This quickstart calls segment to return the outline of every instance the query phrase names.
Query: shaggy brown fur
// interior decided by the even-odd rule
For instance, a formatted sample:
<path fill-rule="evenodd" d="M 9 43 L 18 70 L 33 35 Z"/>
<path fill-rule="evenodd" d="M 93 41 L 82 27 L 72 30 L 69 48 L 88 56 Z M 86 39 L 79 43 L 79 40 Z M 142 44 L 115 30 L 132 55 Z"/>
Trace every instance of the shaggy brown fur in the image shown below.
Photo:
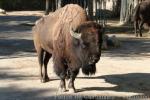
<path fill-rule="evenodd" d="M 47 16 L 42 18 L 38 21 L 33 29 L 33 35 L 35 47 L 37 51 L 38 56 L 40 65 L 40 72 L 41 82 L 45 82 L 49 80 L 47 73 L 47 66 L 49 59 L 53 56 L 54 69 L 56 73 L 60 78 L 61 79 L 60 88 L 65 91 L 65 79 L 68 71 L 70 74 L 70 79 L 69 86 L 67 86 L 75 92 L 74 83 L 75 78 L 79 71 L 79 68 L 82 68 L 83 73 L 88 74 L 86 75 L 93 74 L 94 74 L 96 70 L 95 64 L 96 64 L 100 57 L 101 51 L 100 53 L 102 38 L 101 34 L 102 35 L 101 31 L 102 27 L 98 24 L 94 22 L 89 21 L 88 22 L 86 13 L 80 6 L 71 4 L 57 10 L 56 12 L 52 13 Z M 81 33 L 81 38 L 79 39 L 72 37 L 70 33 L 70 29 L 76 30 L 74 31 L 80 33 Z M 42 69 L 43 64 L 44 62 L 44 68 L 42 72 Z"/>

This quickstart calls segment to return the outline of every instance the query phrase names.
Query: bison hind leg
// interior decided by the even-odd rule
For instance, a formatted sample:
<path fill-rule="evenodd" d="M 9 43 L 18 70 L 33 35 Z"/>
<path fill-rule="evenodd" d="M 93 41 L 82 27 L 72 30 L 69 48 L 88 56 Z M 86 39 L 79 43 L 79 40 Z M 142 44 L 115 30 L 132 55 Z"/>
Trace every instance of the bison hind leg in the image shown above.
<path fill-rule="evenodd" d="M 37 54 L 38 52 L 38 57 L 40 68 L 40 78 L 42 83 L 48 82 L 49 80 L 47 72 L 47 66 L 48 62 L 52 55 L 45 51 L 43 50 L 45 49 L 39 48 Z M 44 64 L 44 69 L 43 67 Z"/>
<path fill-rule="evenodd" d="M 42 83 L 43 74 L 42 71 L 43 62 L 44 50 L 42 48 L 38 48 L 37 51 L 38 56 L 38 60 L 40 68 L 39 72 L 40 74 L 40 79 Z"/>
<path fill-rule="evenodd" d="M 44 62 L 44 66 L 43 73 L 42 82 L 44 83 L 49 81 L 49 79 L 47 71 L 47 67 L 50 57 L 51 59 L 52 54 L 49 53 L 45 51 Z"/>

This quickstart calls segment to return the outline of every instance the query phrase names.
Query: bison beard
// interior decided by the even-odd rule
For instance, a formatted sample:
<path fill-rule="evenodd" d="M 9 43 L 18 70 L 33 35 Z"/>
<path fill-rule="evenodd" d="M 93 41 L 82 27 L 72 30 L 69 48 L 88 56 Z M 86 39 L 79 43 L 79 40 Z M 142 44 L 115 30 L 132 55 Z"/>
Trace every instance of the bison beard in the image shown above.
<path fill-rule="evenodd" d="M 90 75 L 94 75 L 96 72 L 96 65 L 94 64 L 92 65 L 90 65 L 82 67 L 82 70 L 83 74 L 90 76 Z M 67 71 L 66 78 L 68 81 L 70 79 L 70 75 L 71 75 L 69 68 Z"/>
<path fill-rule="evenodd" d="M 92 65 L 83 66 L 82 68 L 82 72 L 86 75 L 91 75 L 95 74 L 96 70 L 96 65 L 94 64 L 90 64 Z"/>
<path fill-rule="evenodd" d="M 90 75 L 94 75 L 96 72 L 96 65 L 94 64 L 92 65 L 83 66 L 82 69 L 83 74 L 90 76 Z M 70 70 L 68 68 L 66 78 L 68 81 L 70 78 Z"/>

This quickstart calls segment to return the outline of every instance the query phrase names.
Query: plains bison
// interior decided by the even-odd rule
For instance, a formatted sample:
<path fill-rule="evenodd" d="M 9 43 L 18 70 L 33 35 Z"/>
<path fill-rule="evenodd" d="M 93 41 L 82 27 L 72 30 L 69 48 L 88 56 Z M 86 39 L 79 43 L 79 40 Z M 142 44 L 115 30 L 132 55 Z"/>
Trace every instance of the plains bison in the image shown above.
<path fill-rule="evenodd" d="M 69 4 L 64 7 L 57 10 L 54 13 L 50 13 L 49 15 L 42 18 L 38 21 L 37 20 L 36 24 L 33 28 L 33 35 L 34 43 L 38 56 L 40 67 L 40 73 L 41 81 L 46 83 L 49 79 L 47 73 L 47 65 L 50 58 L 53 57 L 54 70 L 55 72 L 60 78 L 61 79 L 60 86 L 61 91 L 66 91 L 66 87 L 65 80 L 68 75 L 70 78 L 70 80 L 68 85 L 69 91 L 75 92 L 74 81 L 78 73 L 80 68 L 82 68 L 82 72 L 87 75 L 95 74 L 96 70 L 96 63 L 99 61 L 101 53 L 102 35 L 102 27 L 98 24 L 94 22 L 90 21 L 87 20 L 87 16 L 86 13 L 83 8 L 75 4 Z M 44 63 L 44 68 L 42 68 L 42 67 Z"/>
<path fill-rule="evenodd" d="M 146 0 L 148 1 L 144 1 L 137 5 L 135 8 L 134 16 L 132 17 L 134 17 L 134 21 L 135 35 L 138 36 L 137 29 L 139 29 L 139 34 L 141 38 L 142 36 L 142 28 L 144 23 L 148 25 L 149 27 L 150 25 L 150 0 Z"/>

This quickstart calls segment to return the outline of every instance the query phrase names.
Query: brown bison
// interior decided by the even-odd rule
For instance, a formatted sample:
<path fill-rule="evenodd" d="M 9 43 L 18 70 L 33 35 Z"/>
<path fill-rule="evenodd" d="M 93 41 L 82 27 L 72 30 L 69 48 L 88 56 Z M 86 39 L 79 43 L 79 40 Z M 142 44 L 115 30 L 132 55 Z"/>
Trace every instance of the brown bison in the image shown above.
<path fill-rule="evenodd" d="M 139 34 L 141 38 L 142 36 L 142 28 L 144 23 L 148 25 L 149 27 L 150 25 L 150 0 L 146 0 L 148 1 L 144 1 L 137 5 L 135 8 L 134 17 L 133 15 L 134 21 L 135 35 L 138 36 L 137 29 L 139 29 Z"/>
<path fill-rule="evenodd" d="M 57 10 L 55 12 L 48 15 L 40 19 L 33 28 L 33 33 L 34 43 L 38 56 L 40 67 L 40 73 L 41 81 L 44 82 L 50 81 L 49 80 L 47 73 L 47 65 L 50 58 L 53 57 L 54 70 L 55 72 L 60 78 L 61 79 L 60 86 L 61 91 L 66 91 L 66 88 L 65 79 L 70 76 L 70 80 L 68 85 L 69 91 L 75 92 L 74 81 L 78 73 L 80 68 L 82 68 L 82 72 L 87 75 L 95 74 L 96 70 L 96 66 L 95 64 L 99 61 L 101 53 L 102 35 L 102 27 L 98 24 L 94 22 L 90 21 L 87 20 L 87 16 L 85 11 L 79 6 L 75 4 L 69 4 L 64 7 Z M 44 68 L 41 67 L 44 66 Z"/>

